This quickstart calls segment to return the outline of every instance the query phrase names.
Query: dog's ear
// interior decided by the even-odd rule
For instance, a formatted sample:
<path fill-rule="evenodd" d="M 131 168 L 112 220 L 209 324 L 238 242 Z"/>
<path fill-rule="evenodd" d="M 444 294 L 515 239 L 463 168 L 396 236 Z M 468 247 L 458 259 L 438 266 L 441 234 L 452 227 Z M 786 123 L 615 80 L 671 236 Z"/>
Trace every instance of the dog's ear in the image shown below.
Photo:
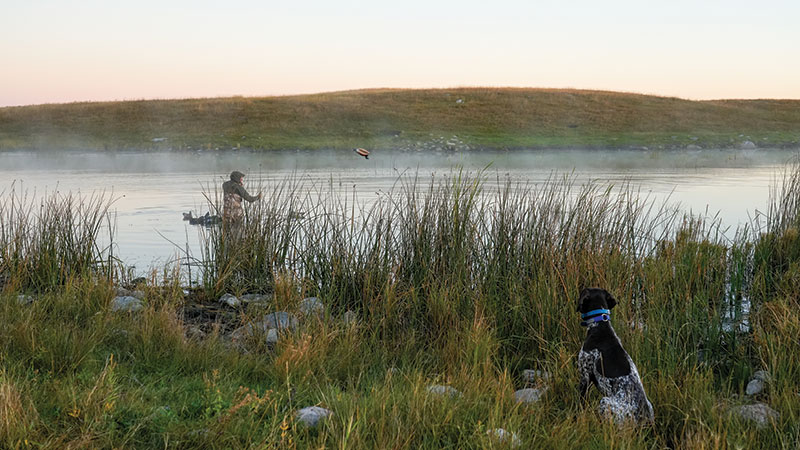
<path fill-rule="evenodd" d="M 613 308 L 617 303 L 616 299 L 612 296 L 609 292 L 605 291 L 605 299 L 609 310 Z"/>
<path fill-rule="evenodd" d="M 585 301 L 589 294 L 589 289 L 587 288 L 583 288 L 580 293 L 578 299 L 576 312 L 580 312 L 584 301 Z"/>

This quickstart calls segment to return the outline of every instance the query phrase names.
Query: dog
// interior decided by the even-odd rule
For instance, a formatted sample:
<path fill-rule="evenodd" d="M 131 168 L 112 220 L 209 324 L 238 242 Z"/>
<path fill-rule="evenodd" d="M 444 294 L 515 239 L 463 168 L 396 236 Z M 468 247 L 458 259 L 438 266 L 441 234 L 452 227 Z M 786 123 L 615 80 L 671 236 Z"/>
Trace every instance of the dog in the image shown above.
<path fill-rule="evenodd" d="M 578 356 L 578 367 L 580 379 L 579 388 L 581 399 L 585 401 L 590 384 L 594 384 L 603 395 L 599 407 L 601 414 L 610 415 L 618 424 L 628 420 L 653 422 L 654 416 L 653 407 L 647 397 L 635 364 L 622 346 L 610 323 L 610 311 L 617 303 L 614 297 L 604 289 L 594 288 L 586 288 L 581 291 L 578 301 L 577 311 L 581 313 L 582 319 L 581 325 L 587 327 L 587 335 Z"/>

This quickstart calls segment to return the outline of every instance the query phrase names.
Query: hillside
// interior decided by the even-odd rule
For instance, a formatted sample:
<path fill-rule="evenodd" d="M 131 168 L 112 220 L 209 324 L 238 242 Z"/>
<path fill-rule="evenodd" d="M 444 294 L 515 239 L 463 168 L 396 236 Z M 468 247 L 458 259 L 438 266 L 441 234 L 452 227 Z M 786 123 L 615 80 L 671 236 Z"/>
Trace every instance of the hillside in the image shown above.
<path fill-rule="evenodd" d="M 219 149 L 343 148 L 354 147 L 411 149 L 526 148 L 622 148 L 647 146 L 651 148 L 684 148 L 688 146 L 732 148 L 750 140 L 760 147 L 800 147 L 800 100 L 732 100 L 702 101 L 601 91 L 498 88 L 461 88 L 429 90 L 364 90 L 293 96 L 248 98 L 244 97 L 58 104 L 0 108 L 0 149 L 126 149 L 130 148 Z"/>

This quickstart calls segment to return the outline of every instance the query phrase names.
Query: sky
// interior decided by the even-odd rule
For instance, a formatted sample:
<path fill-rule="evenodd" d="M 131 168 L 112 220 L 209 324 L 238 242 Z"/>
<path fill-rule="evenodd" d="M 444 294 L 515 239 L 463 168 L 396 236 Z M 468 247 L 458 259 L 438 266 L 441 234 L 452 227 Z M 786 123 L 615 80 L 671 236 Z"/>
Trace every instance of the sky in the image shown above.
<path fill-rule="evenodd" d="M 367 88 L 446 88 L 471 86 L 599 89 L 699 99 L 740 98 L 800 98 L 800 1 L 637 0 L 483 1 L 333 1 L 181 1 L 88 1 L 0 0 L 0 106 L 83 101 L 286 95 Z"/>

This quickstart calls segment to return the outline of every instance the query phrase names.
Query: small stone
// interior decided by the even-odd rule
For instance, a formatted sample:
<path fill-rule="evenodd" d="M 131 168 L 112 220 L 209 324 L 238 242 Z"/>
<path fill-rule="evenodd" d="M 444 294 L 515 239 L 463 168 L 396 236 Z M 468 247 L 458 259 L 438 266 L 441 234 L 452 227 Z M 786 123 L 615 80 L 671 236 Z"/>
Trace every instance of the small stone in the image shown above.
<path fill-rule="evenodd" d="M 111 310 L 114 312 L 135 312 L 140 310 L 144 308 L 142 301 L 132 296 L 120 296 L 114 298 L 111 303 Z"/>
<path fill-rule="evenodd" d="M 686 148 L 688 150 L 697 151 L 695 150 L 700 150 L 703 148 L 695 144 L 689 144 L 691 145 L 687 145 Z"/>
<path fill-rule="evenodd" d="M 309 297 L 302 300 L 299 305 L 299 310 L 301 314 L 305 317 L 315 316 L 319 318 L 323 316 L 324 312 L 324 304 L 316 297 Z"/>
<path fill-rule="evenodd" d="M 279 339 L 278 330 L 267 326 L 266 322 L 260 321 L 262 322 L 249 323 L 238 328 L 231 333 L 231 339 L 238 342 L 248 339 L 260 334 L 265 336 L 265 342 L 268 344 L 273 345 L 277 343 Z"/>
<path fill-rule="evenodd" d="M 497 428 L 486 431 L 488 435 L 495 439 L 500 443 L 509 443 L 513 449 L 522 445 L 521 439 L 517 435 L 516 433 L 507 431 L 502 428 Z"/>
<path fill-rule="evenodd" d="M 281 311 L 266 314 L 262 321 L 264 328 L 274 328 L 280 330 L 294 330 L 298 327 L 299 321 L 295 316 L 287 312 Z"/>
<path fill-rule="evenodd" d="M 740 149 L 748 149 L 746 150 L 752 149 L 756 149 L 756 145 L 751 141 L 748 140 L 744 141 L 739 145 Z"/>
<path fill-rule="evenodd" d="M 307 426 L 314 427 L 324 419 L 334 414 L 333 412 L 325 408 L 314 406 L 306 407 L 301 409 L 296 412 L 296 421 L 303 423 Z"/>
<path fill-rule="evenodd" d="M 30 295 L 20 294 L 17 297 L 17 303 L 20 305 L 26 305 L 30 304 L 34 302 L 34 298 Z"/>
<path fill-rule="evenodd" d="M 227 293 L 220 297 L 219 302 L 235 308 L 241 305 L 242 302 L 235 296 L 231 294 Z"/>
<path fill-rule="evenodd" d="M 452 387 L 443 385 L 430 385 L 427 387 L 427 391 L 432 394 L 439 395 L 446 395 L 450 397 L 461 397 L 462 393 L 456 389 Z"/>
<path fill-rule="evenodd" d="M 770 376 L 768 372 L 764 370 L 760 370 L 755 372 L 752 379 L 751 379 L 746 387 L 746 396 L 752 396 L 762 393 L 766 385 L 770 380 Z"/>
<path fill-rule="evenodd" d="M 343 323 L 347 326 L 349 326 L 354 325 L 358 323 L 358 317 L 357 313 L 351 310 L 349 310 L 344 313 L 343 318 Z"/>
<path fill-rule="evenodd" d="M 756 403 L 751 405 L 744 405 L 732 408 L 732 412 L 738 415 L 742 418 L 756 423 L 758 427 L 763 427 L 767 425 L 770 420 L 775 420 L 781 415 L 764 403 Z"/>
<path fill-rule="evenodd" d="M 529 404 L 538 402 L 547 390 L 547 386 L 542 388 L 528 388 L 517 390 L 514 394 L 515 401 L 519 403 L 527 403 Z"/>
<path fill-rule="evenodd" d="M 771 378 L 769 372 L 765 370 L 759 370 L 754 373 L 753 378 L 756 379 L 760 380 L 766 383 L 770 382 Z"/>
<path fill-rule="evenodd" d="M 755 379 L 750 380 L 746 387 L 746 396 L 753 396 L 761 393 L 764 389 L 765 385 L 763 381 L 759 379 Z"/>

